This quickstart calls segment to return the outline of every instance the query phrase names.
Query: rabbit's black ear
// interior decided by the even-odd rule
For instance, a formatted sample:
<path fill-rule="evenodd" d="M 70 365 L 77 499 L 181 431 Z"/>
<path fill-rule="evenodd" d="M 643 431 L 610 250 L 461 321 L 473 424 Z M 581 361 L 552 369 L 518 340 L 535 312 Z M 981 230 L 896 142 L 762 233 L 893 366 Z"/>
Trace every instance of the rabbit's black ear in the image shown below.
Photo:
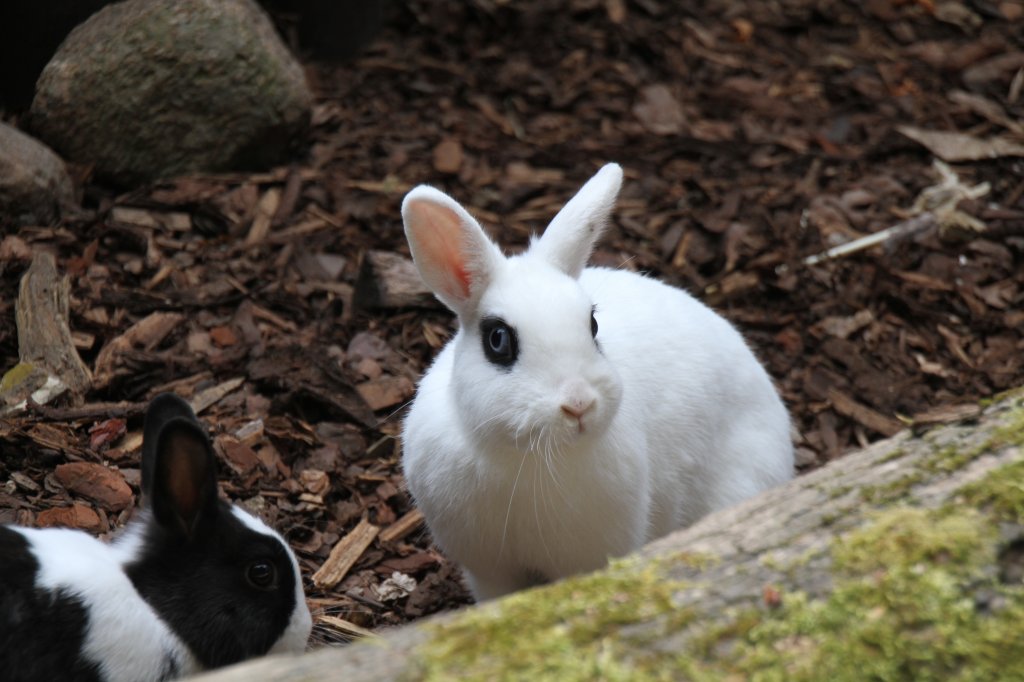
<path fill-rule="evenodd" d="M 198 425 L 198 421 L 188 402 L 171 393 L 162 393 L 151 400 L 145 416 L 141 468 L 141 483 L 143 492 L 147 497 L 151 496 L 158 438 L 160 432 L 169 421 L 176 418 L 184 419 Z"/>
<path fill-rule="evenodd" d="M 208 523 L 217 512 L 217 486 L 215 462 L 210 441 L 201 426 L 193 420 L 177 417 L 165 423 L 156 438 L 150 495 L 150 504 L 156 521 L 169 531 L 191 539 L 201 523 Z"/>

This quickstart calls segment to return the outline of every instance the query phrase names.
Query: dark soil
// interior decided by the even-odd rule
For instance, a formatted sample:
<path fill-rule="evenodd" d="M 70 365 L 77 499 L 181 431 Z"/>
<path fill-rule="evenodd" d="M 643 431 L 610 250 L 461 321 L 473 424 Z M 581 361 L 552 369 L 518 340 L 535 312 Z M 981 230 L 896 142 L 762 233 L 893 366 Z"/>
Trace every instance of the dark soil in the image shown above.
<path fill-rule="evenodd" d="M 0 371 L 18 363 L 14 302 L 31 250 L 52 250 L 72 283 L 71 327 L 97 382 L 83 398 L 87 417 L 61 403 L 0 421 L 0 522 L 52 522 L 45 512 L 77 503 L 97 513 L 71 516 L 72 522 L 106 534 L 129 516 L 65 488 L 52 472 L 57 464 L 76 461 L 111 463 L 136 490 L 142 402 L 171 389 L 188 398 L 238 377 L 242 383 L 200 414 L 218 440 L 224 492 L 257 508 L 293 543 L 308 578 L 362 518 L 385 530 L 412 510 L 400 473 L 398 432 L 411 387 L 452 329 L 452 316 L 439 306 L 378 309 L 366 304 L 366 254 L 376 249 L 408 255 L 398 211 L 403 193 L 419 182 L 435 183 L 472 208 L 504 246 L 518 248 L 607 160 L 623 164 L 627 178 L 612 228 L 594 261 L 653 273 L 709 302 L 742 329 L 777 381 L 800 433 L 799 464 L 805 471 L 903 427 L 967 417 L 979 400 L 1024 382 L 1024 164 L 1018 156 L 974 151 L 994 138 L 1024 143 L 1024 2 L 887 0 L 674 3 L 663 0 L 592 0 L 446 3 L 412 0 L 392 5 L 378 38 L 349 64 L 307 64 L 319 98 L 308 157 L 264 173 L 184 178 L 119 195 L 90 181 L 88 169 L 78 168 L 84 212 L 54 228 L 5 228 L 0 254 Z M 307 589 L 317 612 L 373 629 L 468 603 L 455 569 L 433 549 L 421 525 L 376 537 L 338 586 Z M 919 228 L 878 246 L 813 265 L 803 260 L 836 245 L 907 222 Z M 178 314 L 160 333 L 145 332 L 99 362 L 101 351 L 141 319 Z M 972 199 L 941 189 L 933 152 L 946 158 L 963 188 L 980 188 Z M 926 149 L 914 129 L 964 135 Z M 344 627 L 328 619 L 318 627 L 323 640 L 339 638 Z M 405 575 L 417 581 L 415 591 L 388 590 Z M 267 236 L 249 245 L 251 230 L 270 220 Z M 121 413 L 98 404 L 107 401 L 137 402 Z"/>

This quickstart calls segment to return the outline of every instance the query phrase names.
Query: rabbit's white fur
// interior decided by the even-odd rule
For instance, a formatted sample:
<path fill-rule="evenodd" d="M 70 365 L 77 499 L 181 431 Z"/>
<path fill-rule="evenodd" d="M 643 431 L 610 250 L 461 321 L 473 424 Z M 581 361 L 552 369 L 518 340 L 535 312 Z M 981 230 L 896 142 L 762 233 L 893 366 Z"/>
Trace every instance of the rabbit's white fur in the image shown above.
<path fill-rule="evenodd" d="M 439 546 L 463 567 L 475 598 L 487 599 L 537 583 L 604 566 L 609 557 L 623 555 L 664 534 L 790 478 L 794 468 L 788 415 L 771 381 L 738 332 L 729 323 L 684 291 L 630 272 L 584 266 L 609 217 L 623 176 L 618 165 L 608 164 L 583 187 L 524 254 L 506 258 L 459 203 L 435 189 L 421 185 L 408 194 L 401 209 L 412 254 L 427 285 L 459 316 L 459 330 L 424 376 L 404 426 L 404 470 L 410 490 Z M 491 363 L 483 353 L 480 322 L 498 317 L 516 330 L 519 356 L 509 368 Z M 591 309 L 600 328 L 592 338 Z"/>
<path fill-rule="evenodd" d="M 100 665 L 102 679 L 111 682 L 132 682 L 161 679 L 167 669 L 177 669 L 182 676 L 199 672 L 201 668 L 187 647 L 138 593 L 125 573 L 115 568 L 130 554 L 117 544 L 109 545 L 78 530 L 16 528 L 28 542 L 40 565 L 36 580 L 36 588 L 55 591 L 62 590 L 81 599 L 88 610 L 88 627 L 82 652 L 87 659 Z"/>

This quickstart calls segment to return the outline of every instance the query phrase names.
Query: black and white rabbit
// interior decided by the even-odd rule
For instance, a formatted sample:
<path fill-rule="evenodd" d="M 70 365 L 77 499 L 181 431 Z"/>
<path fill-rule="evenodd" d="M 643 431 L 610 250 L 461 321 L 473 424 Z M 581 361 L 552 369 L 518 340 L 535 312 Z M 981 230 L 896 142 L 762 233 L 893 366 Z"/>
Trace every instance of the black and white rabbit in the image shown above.
<path fill-rule="evenodd" d="M 311 629 L 311 616 L 304 597 L 297 561 L 283 538 L 257 518 L 218 498 L 215 461 L 210 441 L 188 404 L 172 394 L 163 394 L 152 400 L 145 418 L 142 464 L 143 511 L 113 543 L 107 544 L 81 531 L 0 526 L 0 678 L 9 682 L 64 680 L 99 682 L 142 682 L 168 680 L 270 653 L 303 652 Z"/>
<path fill-rule="evenodd" d="M 429 186 L 416 187 L 403 199 L 402 214 L 413 258 L 424 281 L 459 318 L 459 329 L 423 377 L 403 428 L 403 464 L 408 487 L 439 546 L 462 566 L 477 600 L 603 566 L 609 558 L 636 550 L 646 542 L 790 478 L 794 469 L 789 416 L 772 382 L 739 333 L 727 321 L 683 291 L 635 273 L 585 265 L 610 216 L 623 177 L 620 167 L 609 163 L 586 184 L 523 254 L 506 258 L 466 210 L 450 197 Z"/>

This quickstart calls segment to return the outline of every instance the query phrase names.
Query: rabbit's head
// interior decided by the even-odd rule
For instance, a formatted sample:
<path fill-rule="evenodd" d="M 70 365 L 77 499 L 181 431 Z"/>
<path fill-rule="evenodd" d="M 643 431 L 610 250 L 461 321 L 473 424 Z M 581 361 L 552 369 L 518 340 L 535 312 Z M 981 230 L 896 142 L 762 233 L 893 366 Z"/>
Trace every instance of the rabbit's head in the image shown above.
<path fill-rule="evenodd" d="M 218 667 L 270 652 L 303 651 L 312 624 L 303 593 L 301 577 L 295 557 L 283 538 L 254 516 L 218 498 L 215 459 L 209 439 L 187 403 L 169 393 L 153 399 L 145 419 L 142 462 L 142 486 L 148 517 L 123 544 L 121 551 L 131 557 L 124 569 L 141 595 L 188 646 L 204 667 Z"/>
<path fill-rule="evenodd" d="M 453 199 L 432 187 L 418 186 L 405 197 L 402 212 L 411 252 L 423 279 L 442 302 L 459 316 L 460 331 L 456 339 L 450 390 L 467 437 L 501 447 L 552 453 L 601 435 L 619 408 L 623 388 L 617 371 L 602 354 L 600 325 L 603 314 L 577 280 L 608 220 L 622 179 L 621 169 L 613 163 L 602 168 L 555 217 L 540 238 L 534 240 L 524 253 L 506 258 L 471 215 Z"/>

